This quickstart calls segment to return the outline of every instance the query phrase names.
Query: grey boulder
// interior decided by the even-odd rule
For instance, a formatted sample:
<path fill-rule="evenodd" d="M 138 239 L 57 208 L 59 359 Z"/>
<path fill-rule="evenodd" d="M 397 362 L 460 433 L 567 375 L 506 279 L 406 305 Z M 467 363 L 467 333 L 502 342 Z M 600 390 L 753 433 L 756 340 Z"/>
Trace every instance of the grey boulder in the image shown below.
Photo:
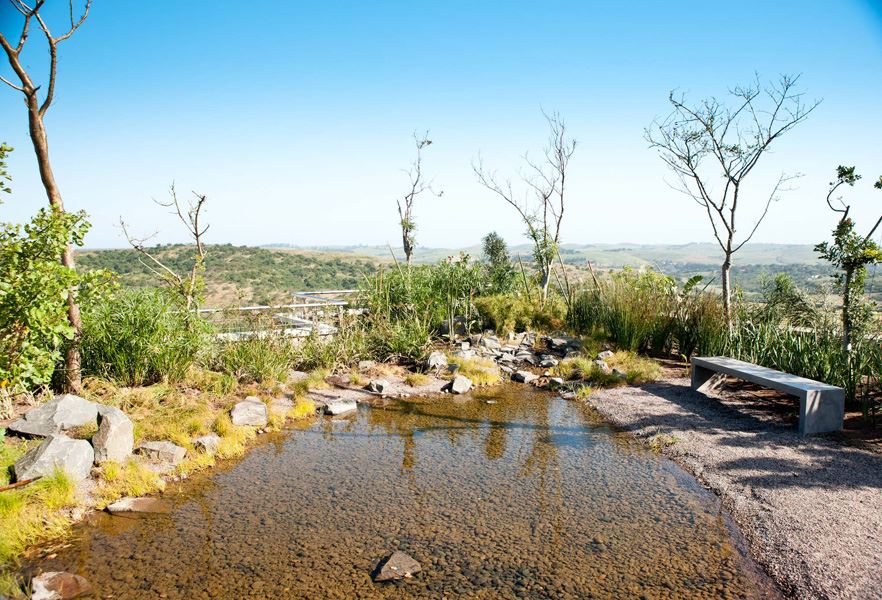
<path fill-rule="evenodd" d="M 328 400 L 325 405 L 324 410 L 325 414 L 334 416 L 352 412 L 357 410 L 357 403 L 353 400 L 347 400 L 338 398 L 336 399 Z"/>
<path fill-rule="evenodd" d="M 448 365 L 448 361 L 446 356 L 443 352 L 437 351 L 432 351 L 429 355 L 426 361 L 426 368 L 430 370 L 443 368 Z"/>
<path fill-rule="evenodd" d="M 96 404 L 73 394 L 66 394 L 57 396 L 51 400 L 29 411 L 21 418 L 11 423 L 7 428 L 11 432 L 27 435 L 43 437 L 58 433 L 64 430 L 95 423 L 98 415 L 98 409 Z"/>
<path fill-rule="evenodd" d="M 512 375 L 512 380 L 521 383 L 529 383 L 539 378 L 537 375 L 528 371 L 521 370 L 516 372 Z"/>
<path fill-rule="evenodd" d="M 138 453 L 157 461 L 170 463 L 174 465 L 178 464 L 186 457 L 186 449 L 169 441 L 147 441 L 140 444 L 137 449 Z"/>
<path fill-rule="evenodd" d="M 604 361 L 612 357 L 614 354 L 612 351 L 608 350 L 604 350 L 596 355 L 596 359 L 599 360 L 604 360 Z"/>
<path fill-rule="evenodd" d="M 374 393 L 383 394 L 385 390 L 390 386 L 387 381 L 380 379 L 376 380 L 371 380 L 366 387 L 367 390 Z"/>
<path fill-rule="evenodd" d="M 92 439 L 95 463 L 99 464 L 108 460 L 122 462 L 131 455 L 134 447 L 134 427 L 132 422 L 125 413 L 117 408 L 102 405 L 98 406 L 99 421 L 99 427 Z"/>
<path fill-rule="evenodd" d="M 94 450 L 87 440 L 72 439 L 60 434 L 49 435 L 39 446 L 29 451 L 13 464 L 17 482 L 43 476 L 51 476 L 58 467 L 76 481 L 80 481 L 88 477 L 94 460 Z"/>
<path fill-rule="evenodd" d="M 466 393 L 471 389 L 473 384 L 470 379 L 462 375 L 457 375 L 441 389 L 454 394 L 462 394 Z"/>
<path fill-rule="evenodd" d="M 215 454 L 219 446 L 221 440 L 219 435 L 215 433 L 211 433 L 197 437 L 194 441 L 195 448 L 207 454 Z"/>
<path fill-rule="evenodd" d="M 230 415 L 233 425 L 238 426 L 248 426 L 263 427 L 267 425 L 268 419 L 268 409 L 266 404 L 261 400 L 254 396 L 249 396 L 244 400 L 236 404 L 231 411 Z"/>

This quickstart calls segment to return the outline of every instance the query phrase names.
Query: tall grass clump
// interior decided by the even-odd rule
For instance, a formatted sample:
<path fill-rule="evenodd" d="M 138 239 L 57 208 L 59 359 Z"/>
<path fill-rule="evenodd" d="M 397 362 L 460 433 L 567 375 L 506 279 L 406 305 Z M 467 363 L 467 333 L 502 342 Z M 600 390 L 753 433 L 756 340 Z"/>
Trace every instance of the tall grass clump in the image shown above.
<path fill-rule="evenodd" d="M 547 331 L 559 330 L 565 324 L 566 314 L 566 307 L 561 298 L 554 294 L 550 294 L 543 306 L 528 295 L 513 294 L 500 294 L 475 298 L 474 303 L 483 327 L 495 330 L 498 334 L 506 334 L 510 332 L 520 332 L 532 330 Z"/>
<path fill-rule="evenodd" d="M 280 333 L 271 331 L 263 331 L 242 339 L 218 341 L 210 364 L 213 369 L 230 375 L 240 382 L 247 383 L 284 382 L 287 378 L 288 371 L 297 363 L 297 350 L 292 339 Z"/>
<path fill-rule="evenodd" d="M 180 302 L 166 290 L 123 290 L 100 298 L 85 306 L 83 313 L 82 361 L 83 371 L 87 374 L 106 378 L 127 386 L 147 385 L 161 381 L 181 381 L 208 345 L 207 327 L 193 314 L 183 310 Z"/>

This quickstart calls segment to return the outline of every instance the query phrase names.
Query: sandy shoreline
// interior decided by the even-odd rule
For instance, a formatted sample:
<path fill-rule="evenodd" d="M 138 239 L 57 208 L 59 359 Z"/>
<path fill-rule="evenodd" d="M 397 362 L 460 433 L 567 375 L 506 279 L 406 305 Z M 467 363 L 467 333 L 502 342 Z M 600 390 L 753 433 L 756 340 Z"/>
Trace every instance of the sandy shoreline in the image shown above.
<path fill-rule="evenodd" d="M 703 484 L 719 495 L 744 535 L 751 557 L 779 586 L 786 595 L 799 598 L 882 599 L 882 455 L 869 449 L 845 444 L 839 440 L 824 437 L 800 438 L 794 427 L 780 424 L 736 401 L 736 393 L 712 398 L 690 391 L 688 379 L 672 378 L 641 386 L 597 390 L 586 401 L 611 422 L 644 439 L 659 435 L 658 442 L 676 441 L 661 451 L 689 471 Z"/>

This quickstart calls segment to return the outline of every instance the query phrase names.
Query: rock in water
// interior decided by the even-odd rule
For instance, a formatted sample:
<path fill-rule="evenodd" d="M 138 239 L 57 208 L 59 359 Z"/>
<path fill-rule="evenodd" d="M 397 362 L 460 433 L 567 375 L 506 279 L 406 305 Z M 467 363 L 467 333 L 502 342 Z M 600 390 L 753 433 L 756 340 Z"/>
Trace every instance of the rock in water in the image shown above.
<path fill-rule="evenodd" d="M 267 405 L 261 400 L 254 396 L 249 396 L 244 400 L 236 404 L 231 411 L 231 419 L 234 426 L 248 426 L 263 427 L 267 425 L 268 421 L 268 412 Z"/>
<path fill-rule="evenodd" d="M 167 503 L 157 498 L 143 497 L 125 497 L 105 507 L 107 511 L 114 514 L 119 513 L 169 513 L 170 509 Z"/>
<path fill-rule="evenodd" d="M 69 429 L 95 423 L 98 415 L 98 408 L 96 404 L 73 394 L 65 394 L 57 396 L 51 400 L 29 411 L 21 418 L 13 422 L 6 428 L 10 431 L 26 435 L 45 437 Z"/>
<path fill-rule="evenodd" d="M 456 394 L 463 394 L 468 392 L 472 387 L 472 381 L 468 378 L 462 375 L 457 375 L 441 389 L 443 391 L 447 391 Z"/>
<path fill-rule="evenodd" d="M 91 440 L 94 448 L 96 465 L 110 460 L 122 463 L 132 453 L 134 446 L 134 430 L 132 421 L 119 409 L 112 407 L 100 405 L 98 411 L 100 422 L 98 430 Z"/>
<path fill-rule="evenodd" d="M 92 587 L 84 577 L 70 573 L 49 571 L 35 577 L 31 581 L 32 594 L 30 600 L 66 600 L 76 598 L 91 593 Z"/>
<path fill-rule="evenodd" d="M 25 454 L 13 465 L 17 482 L 41 476 L 52 476 L 57 466 L 68 474 L 76 481 L 84 480 L 89 475 L 94 459 L 94 451 L 88 441 L 69 438 L 60 434 L 48 436 L 40 445 Z"/>
<path fill-rule="evenodd" d="M 325 414 L 331 415 L 333 416 L 348 413 L 357 410 L 357 405 L 355 401 L 337 398 L 332 400 L 327 400 L 324 410 Z"/>
<path fill-rule="evenodd" d="M 529 383 L 539 378 L 538 376 L 528 371 L 521 370 L 516 372 L 512 376 L 512 380 L 521 383 Z"/>
<path fill-rule="evenodd" d="M 176 445 L 170 441 L 148 441 L 140 444 L 137 449 L 139 453 L 151 459 L 176 465 L 180 463 L 186 456 L 186 449 Z"/>
<path fill-rule="evenodd" d="M 437 351 L 432 351 L 429 355 L 426 361 L 426 368 L 430 370 L 443 368 L 448 365 L 448 361 L 446 356 L 443 352 Z"/>
<path fill-rule="evenodd" d="M 421 571 L 421 565 L 414 559 L 410 556 L 400 551 L 397 551 L 379 563 L 373 576 L 373 580 L 378 583 L 383 582 L 399 580 L 411 577 Z"/>

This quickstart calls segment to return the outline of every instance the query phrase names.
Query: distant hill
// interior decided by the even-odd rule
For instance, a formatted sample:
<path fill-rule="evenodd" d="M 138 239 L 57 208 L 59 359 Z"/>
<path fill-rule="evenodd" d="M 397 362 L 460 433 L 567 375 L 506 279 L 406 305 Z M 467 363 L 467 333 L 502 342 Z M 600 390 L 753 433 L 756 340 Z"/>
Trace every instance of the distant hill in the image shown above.
<path fill-rule="evenodd" d="M 620 244 L 563 244 L 560 249 L 563 260 L 568 263 L 590 261 L 597 266 L 615 268 L 659 264 L 667 262 L 718 265 L 721 261 L 721 251 L 715 243 L 691 243 L 676 245 L 658 245 L 624 243 Z M 746 265 L 788 265 L 793 264 L 818 265 L 819 261 L 811 245 L 779 244 L 765 244 L 757 243 L 745 246 L 738 254 L 736 262 Z M 463 248 L 431 248 L 417 247 L 413 258 L 418 262 L 435 262 L 449 256 L 457 255 L 461 251 L 479 257 L 482 249 L 476 245 Z M 303 247 L 308 250 L 369 256 L 391 260 L 390 249 L 386 246 L 329 246 L 325 247 Z M 527 261 L 531 255 L 531 246 L 526 244 L 509 247 L 513 255 L 519 254 Z M 267 248 L 295 248 L 287 245 L 266 245 Z M 394 248 L 397 258 L 403 259 L 399 248 Z"/>
<path fill-rule="evenodd" d="M 309 251 L 271 250 L 265 248 L 225 245 L 212 245 L 207 247 L 206 270 L 206 306 L 258 304 L 276 304 L 289 302 L 291 291 L 350 288 L 356 287 L 363 275 L 375 271 L 380 261 L 372 257 Z M 108 269 L 118 274 L 120 283 L 132 287 L 144 287 L 156 285 L 156 278 L 140 261 L 137 253 L 130 249 L 110 249 L 106 250 L 85 250 L 77 253 L 77 263 L 84 269 Z M 185 245 L 167 245 L 150 250 L 177 272 L 185 272 L 191 264 L 192 248 Z"/>
<path fill-rule="evenodd" d="M 206 306 L 258 304 L 275 304 L 289 302 L 291 291 L 356 287 L 364 275 L 393 262 L 387 246 L 347 246 L 300 248 L 281 246 L 252 247 L 225 245 L 208 246 Z M 588 260 L 595 270 L 650 266 L 681 280 L 701 273 L 714 287 L 719 280 L 720 253 L 714 244 L 693 243 L 680 245 L 602 244 L 590 245 L 563 245 L 561 255 L 569 270 L 585 274 Z M 829 266 L 816 258 L 810 245 L 751 244 L 739 252 L 733 267 L 733 280 L 749 296 L 756 296 L 762 288 L 763 282 L 781 272 L 789 274 L 799 286 L 814 294 L 829 290 L 831 282 Z M 156 279 L 139 260 L 136 252 L 129 249 L 85 250 L 78 252 L 77 262 L 86 269 L 107 268 L 117 273 L 123 285 L 140 287 L 156 285 Z M 158 256 L 181 273 L 188 268 L 190 248 L 184 245 L 166 245 L 155 249 Z M 431 263 L 464 251 L 477 258 L 481 256 L 480 246 L 460 249 L 446 248 L 416 248 L 415 260 L 420 263 Z M 868 277 L 868 289 L 876 302 L 882 302 L 882 269 Z M 530 259 L 530 246 L 521 245 L 511 248 L 512 254 L 521 256 L 526 264 Z"/>

